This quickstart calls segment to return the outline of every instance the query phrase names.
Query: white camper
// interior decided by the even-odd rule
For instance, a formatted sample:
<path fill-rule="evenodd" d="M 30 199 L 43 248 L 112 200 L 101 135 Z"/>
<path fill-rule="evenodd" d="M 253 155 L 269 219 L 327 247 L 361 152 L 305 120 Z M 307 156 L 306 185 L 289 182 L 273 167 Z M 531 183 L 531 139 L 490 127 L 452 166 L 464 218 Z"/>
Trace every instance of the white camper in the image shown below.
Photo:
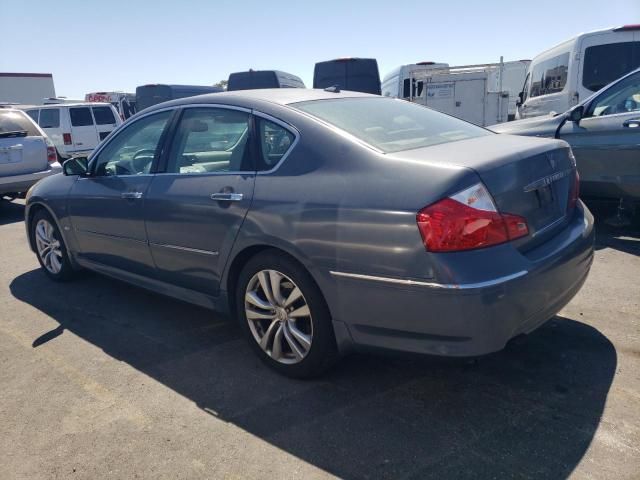
<path fill-rule="evenodd" d="M 627 25 L 620 27 L 581 34 L 540 54 L 533 59 L 529 67 L 525 83 L 520 94 L 518 114 L 519 118 L 527 118 L 546 114 L 553 112 L 561 113 L 585 99 L 603 87 L 640 66 L 640 25 Z"/>
<path fill-rule="evenodd" d="M 515 118 L 518 87 L 524 79 L 529 62 L 528 60 L 505 62 L 501 59 L 499 63 L 459 66 L 431 70 L 412 75 L 410 81 L 416 87 L 408 100 L 423 104 L 437 110 L 482 126 L 504 122 Z"/>
<path fill-rule="evenodd" d="M 416 96 L 416 85 L 414 84 L 412 90 L 410 80 L 411 76 L 432 70 L 447 68 L 449 64 L 427 61 L 413 64 L 403 65 L 393 70 L 384 77 L 381 84 L 381 95 L 396 98 L 408 99 L 412 96 Z"/>

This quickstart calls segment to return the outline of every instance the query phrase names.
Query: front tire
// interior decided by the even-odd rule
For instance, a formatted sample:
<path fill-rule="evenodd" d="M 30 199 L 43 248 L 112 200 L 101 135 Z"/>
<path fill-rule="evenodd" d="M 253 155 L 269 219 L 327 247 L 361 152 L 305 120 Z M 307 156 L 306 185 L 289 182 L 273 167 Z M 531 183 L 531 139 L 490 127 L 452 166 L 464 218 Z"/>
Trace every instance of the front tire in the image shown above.
<path fill-rule="evenodd" d="M 68 256 L 67 249 L 56 223 L 51 216 L 44 209 L 36 212 L 31 222 L 31 236 L 34 240 L 38 260 L 45 274 L 55 281 L 69 281 L 74 275 L 74 271 Z"/>
<path fill-rule="evenodd" d="M 285 375 L 296 378 L 307 378 L 319 375 L 328 369 L 337 359 L 337 349 L 329 311 L 318 287 L 305 269 L 287 256 L 275 251 L 266 251 L 252 258 L 240 273 L 236 290 L 237 315 L 247 339 L 260 358 L 272 368 Z"/>

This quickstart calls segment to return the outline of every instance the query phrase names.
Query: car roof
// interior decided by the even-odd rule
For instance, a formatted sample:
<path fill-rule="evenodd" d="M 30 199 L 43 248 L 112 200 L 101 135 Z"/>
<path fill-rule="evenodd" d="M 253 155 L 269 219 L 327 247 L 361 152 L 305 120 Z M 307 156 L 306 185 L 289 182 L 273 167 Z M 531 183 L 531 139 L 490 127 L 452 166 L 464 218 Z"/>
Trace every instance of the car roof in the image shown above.
<path fill-rule="evenodd" d="M 182 98 L 158 104 L 145 109 L 144 112 L 149 112 L 172 106 L 199 104 L 225 104 L 251 108 L 256 104 L 265 103 L 286 106 L 295 103 L 309 101 L 330 99 L 368 97 L 377 98 L 383 98 L 377 95 L 348 91 L 342 91 L 335 93 L 320 89 L 294 88 L 276 88 L 268 89 L 239 90 L 235 91 L 214 93 Z"/>
<path fill-rule="evenodd" d="M 108 102 L 79 102 L 75 103 L 61 103 L 41 105 L 35 105 L 28 108 L 33 109 L 60 108 L 63 107 L 71 107 L 94 106 L 108 106 L 106 105 L 113 106 Z"/>

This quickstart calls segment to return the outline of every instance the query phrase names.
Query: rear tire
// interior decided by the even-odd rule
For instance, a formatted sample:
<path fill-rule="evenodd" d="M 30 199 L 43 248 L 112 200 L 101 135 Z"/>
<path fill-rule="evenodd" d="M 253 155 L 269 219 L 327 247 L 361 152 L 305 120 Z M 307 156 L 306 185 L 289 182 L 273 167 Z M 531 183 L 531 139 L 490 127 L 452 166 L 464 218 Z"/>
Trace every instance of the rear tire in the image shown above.
<path fill-rule="evenodd" d="M 58 228 L 57 224 L 49 213 L 44 210 L 41 210 L 35 213 L 30 225 L 31 233 L 35 246 L 37 258 L 45 274 L 55 281 L 68 281 L 74 277 L 75 272 L 69 259 L 68 252 L 66 246 Z"/>
<path fill-rule="evenodd" d="M 270 367 L 287 376 L 295 378 L 309 378 L 322 374 L 339 358 L 329 310 L 322 294 L 309 273 L 300 265 L 289 257 L 274 250 L 263 252 L 250 259 L 239 275 L 235 294 L 237 315 L 246 338 L 259 357 Z"/>

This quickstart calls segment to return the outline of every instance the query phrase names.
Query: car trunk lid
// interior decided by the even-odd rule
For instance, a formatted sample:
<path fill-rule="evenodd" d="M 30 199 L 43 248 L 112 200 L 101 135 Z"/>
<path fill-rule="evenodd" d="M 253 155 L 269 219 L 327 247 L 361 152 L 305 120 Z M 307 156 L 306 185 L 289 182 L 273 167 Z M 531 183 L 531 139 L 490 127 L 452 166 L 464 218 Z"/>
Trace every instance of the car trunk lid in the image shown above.
<path fill-rule="evenodd" d="M 537 245 L 563 227 L 567 220 L 567 214 L 570 207 L 570 195 L 575 179 L 575 164 L 568 145 L 562 141 L 504 135 L 490 135 L 477 138 L 396 153 L 392 155 L 405 159 L 420 160 L 431 163 L 463 166 L 473 169 L 478 175 L 491 194 L 498 210 L 503 213 L 509 213 L 525 217 L 529 230 L 529 235 L 516 241 L 517 246 L 525 249 Z"/>

